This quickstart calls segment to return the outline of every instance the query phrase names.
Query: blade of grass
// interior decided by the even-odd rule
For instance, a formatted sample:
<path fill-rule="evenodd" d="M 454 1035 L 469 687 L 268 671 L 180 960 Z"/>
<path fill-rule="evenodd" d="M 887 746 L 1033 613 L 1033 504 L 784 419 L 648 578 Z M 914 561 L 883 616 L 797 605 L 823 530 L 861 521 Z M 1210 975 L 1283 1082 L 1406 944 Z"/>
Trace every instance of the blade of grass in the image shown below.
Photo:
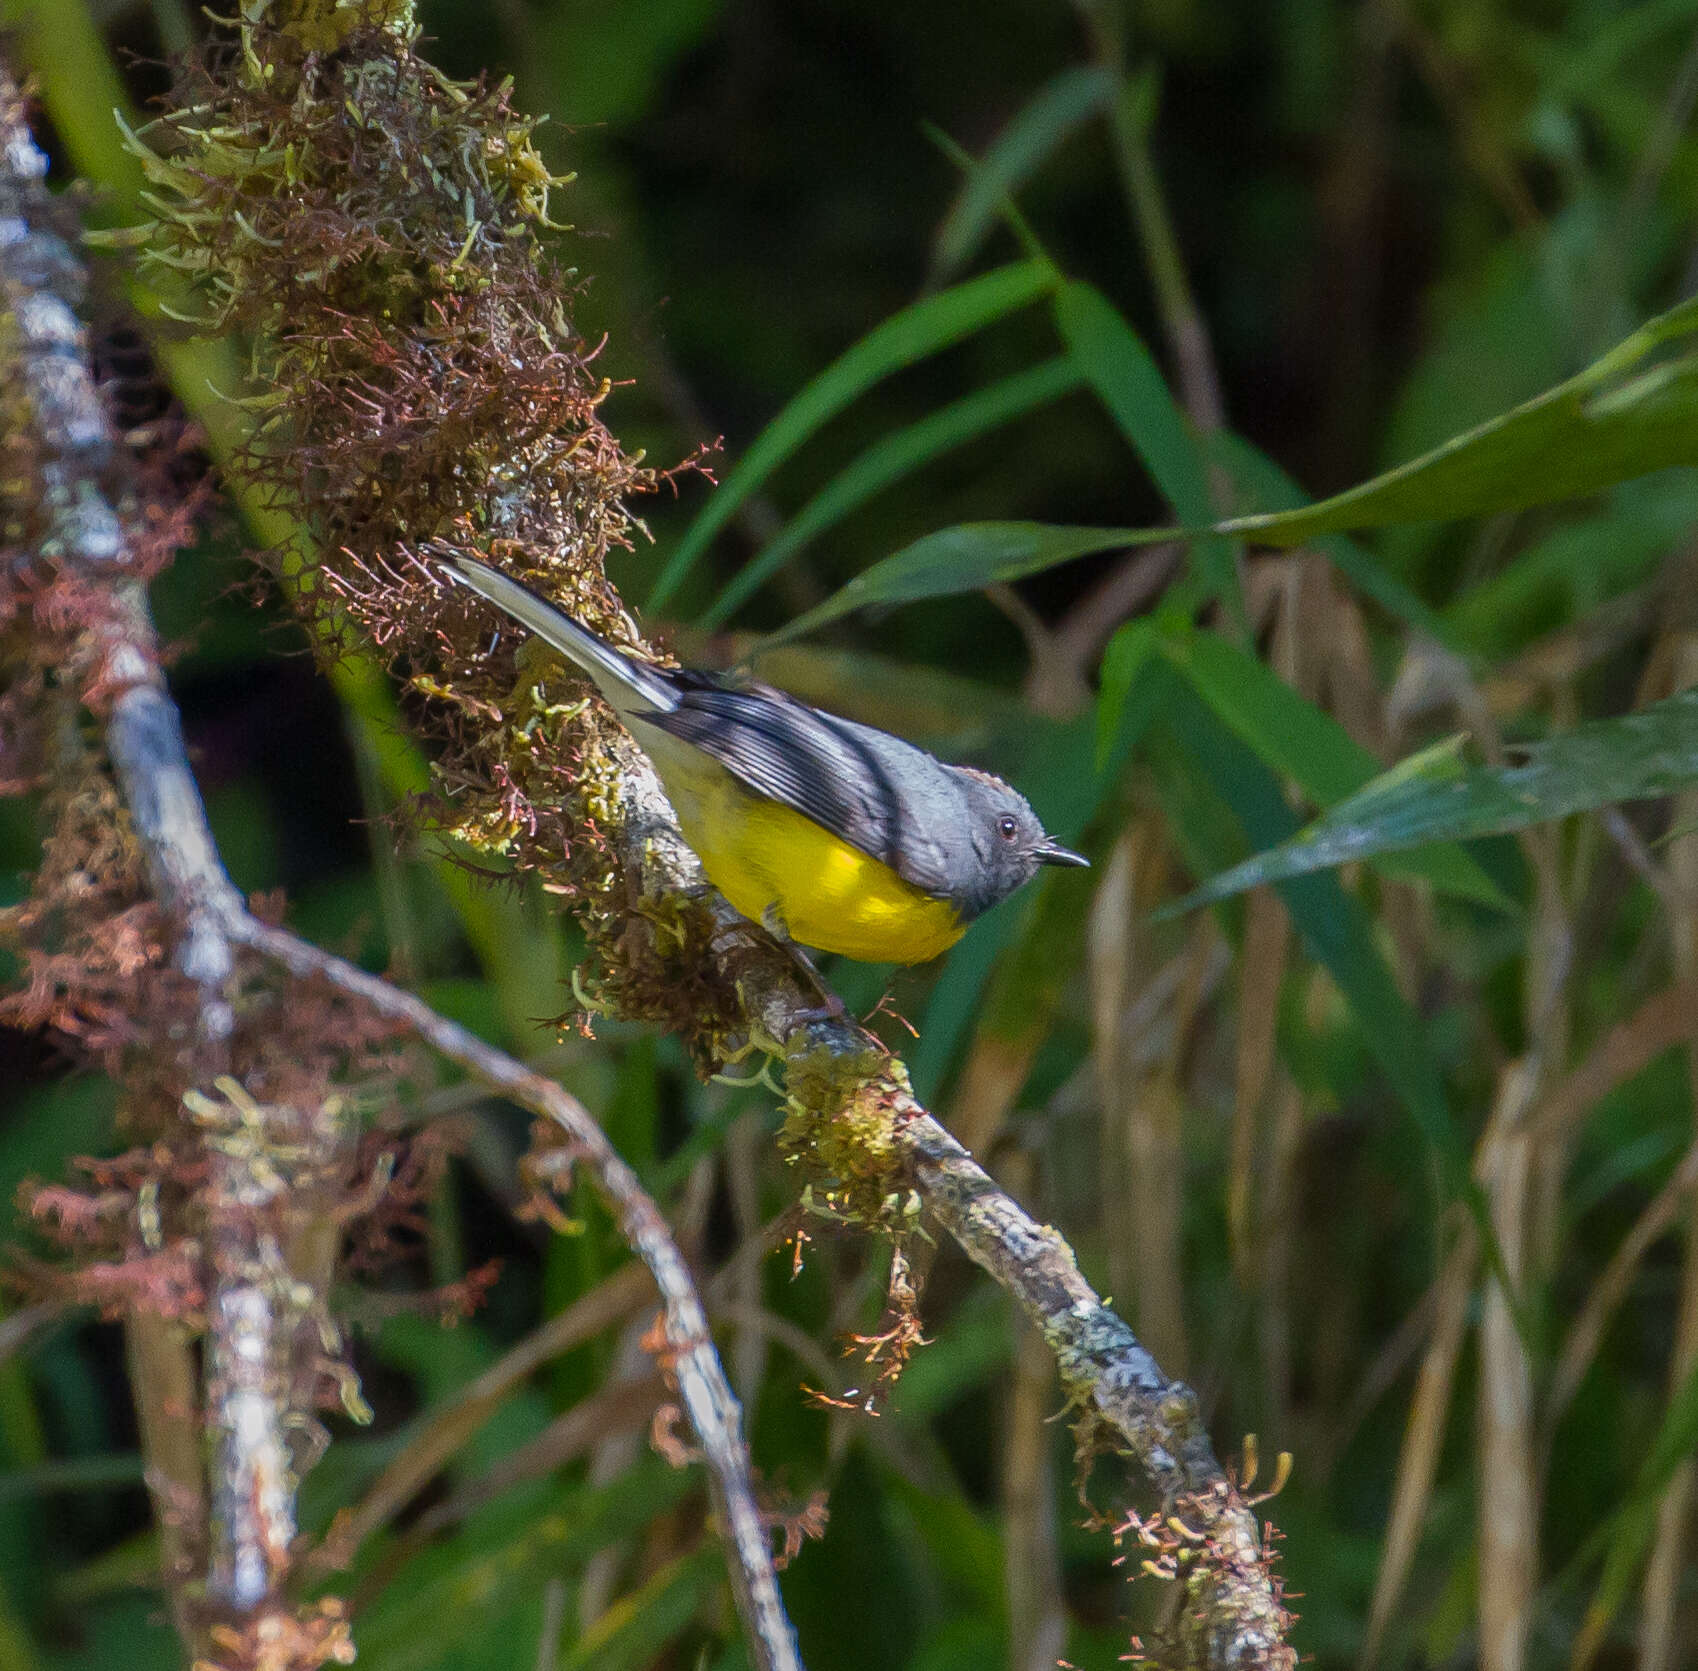
<path fill-rule="evenodd" d="M 1161 647 L 1220 718 L 1273 770 L 1295 781 L 1312 801 L 1326 807 L 1349 797 L 1378 775 L 1379 763 L 1370 751 L 1353 740 L 1340 723 L 1298 694 L 1262 660 L 1213 633 L 1195 631 L 1183 624 L 1161 636 Z M 1428 882 L 1441 891 L 1508 910 L 1514 905 L 1471 856 L 1451 842 L 1404 856 L 1389 856 L 1380 867 L 1388 874 Z"/>
<path fill-rule="evenodd" d="M 561 1671 L 636 1671 L 659 1660 L 668 1645 L 685 1630 L 707 1597 L 723 1582 L 723 1565 L 712 1547 L 675 1558 L 635 1591 L 615 1602 L 560 1660 Z"/>
<path fill-rule="evenodd" d="M 1412 460 L 1328 499 L 1300 509 L 1228 519 L 1219 529 L 1265 544 L 1289 547 L 1322 534 L 1400 523 L 1444 520 L 1509 511 L 1581 496 L 1668 466 L 1698 463 L 1698 355 L 1686 353 L 1648 365 L 1655 353 L 1674 344 L 1688 349 L 1698 330 L 1698 301 L 1687 301 L 1646 323 L 1575 377 Z"/>
<path fill-rule="evenodd" d="M 784 644 L 861 608 L 979 591 L 993 584 L 1016 580 L 1086 555 L 1147 541 L 1142 531 L 1120 528 L 1082 527 L 1026 522 L 962 523 L 927 535 L 858 574 L 829 598 L 762 640 L 762 649 Z"/>
<path fill-rule="evenodd" d="M 810 500 L 778 536 L 744 566 L 700 619 L 703 628 L 718 628 L 794 555 L 876 494 L 941 455 L 997 427 L 1053 401 L 1079 386 L 1080 374 L 1069 357 L 1059 356 L 965 397 L 892 434 L 867 450 Z"/>
<path fill-rule="evenodd" d="M 1146 346 L 1120 313 L 1093 287 L 1076 281 L 1063 284 L 1054 295 L 1053 311 L 1056 327 L 1087 379 L 1181 522 L 1201 530 L 1217 516 L 1205 452 Z M 1193 563 L 1214 596 L 1221 598 L 1241 622 L 1243 618 L 1232 541 L 1200 530 L 1193 546 Z"/>
<path fill-rule="evenodd" d="M 1042 86 L 990 144 L 982 159 L 977 160 L 945 217 L 935 240 L 932 270 L 934 283 L 943 282 L 970 262 L 1008 198 L 1084 123 L 1107 106 L 1115 91 L 1115 77 L 1099 67 L 1074 67 L 1061 71 Z"/>
<path fill-rule="evenodd" d="M 1658 1506 L 1664 1490 L 1679 1467 L 1698 1446 L 1698 1367 L 1696 1363 L 1672 1396 L 1627 1500 L 1590 1541 L 1579 1560 L 1595 1554 L 1601 1542 L 1604 1557 L 1603 1570 L 1576 1637 L 1570 1660 L 1571 1671 L 1584 1671 L 1592 1664 L 1639 1571 L 1655 1530 Z"/>
<path fill-rule="evenodd" d="M 1464 1195 L 1468 1184 L 1466 1159 L 1449 1109 L 1440 1068 L 1427 1043 L 1425 1027 L 1401 995 L 1381 955 L 1362 907 L 1331 878 L 1305 876 L 1283 882 L 1279 890 L 1310 956 L 1329 970 L 1355 1015 L 1369 1049 L 1385 1071 L 1392 1089 L 1419 1126 L 1440 1174 L 1444 1195 Z M 1182 685 L 1163 705 L 1163 721 L 1178 748 L 1170 763 L 1199 777 L 1253 843 L 1296 823 L 1275 778 L 1187 687 Z"/>
<path fill-rule="evenodd" d="M 1040 299 L 1055 285 L 1055 275 L 1046 262 L 1027 261 L 1007 266 L 918 301 L 875 327 L 801 390 L 769 424 L 691 526 L 659 576 L 647 602 L 649 610 L 663 609 L 738 506 L 811 436 L 861 394 L 892 373 L 955 344 L 1001 318 Z"/>

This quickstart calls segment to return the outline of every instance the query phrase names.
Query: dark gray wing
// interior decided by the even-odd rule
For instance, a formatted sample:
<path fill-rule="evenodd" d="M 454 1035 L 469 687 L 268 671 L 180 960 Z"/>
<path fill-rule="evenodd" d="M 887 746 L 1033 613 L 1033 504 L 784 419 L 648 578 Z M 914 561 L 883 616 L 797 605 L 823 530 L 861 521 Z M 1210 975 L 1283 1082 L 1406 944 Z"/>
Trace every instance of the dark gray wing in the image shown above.
<path fill-rule="evenodd" d="M 948 769 L 918 748 L 889 734 L 829 715 L 767 686 L 732 688 L 678 679 L 678 706 L 670 711 L 631 716 L 638 724 L 653 726 L 690 743 L 720 762 L 747 788 L 803 814 L 853 846 L 886 863 L 914 886 L 943 897 L 953 893 L 945 846 L 964 839 L 964 804 Z"/>

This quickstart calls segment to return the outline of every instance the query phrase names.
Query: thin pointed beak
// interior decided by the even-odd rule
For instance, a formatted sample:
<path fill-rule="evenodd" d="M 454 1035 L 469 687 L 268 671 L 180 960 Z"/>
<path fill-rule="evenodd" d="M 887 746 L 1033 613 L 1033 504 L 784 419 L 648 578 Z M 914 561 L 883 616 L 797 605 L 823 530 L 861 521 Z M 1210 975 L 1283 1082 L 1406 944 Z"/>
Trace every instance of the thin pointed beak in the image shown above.
<path fill-rule="evenodd" d="M 1090 868 L 1090 862 L 1086 857 L 1051 840 L 1047 839 L 1034 849 L 1034 853 L 1041 863 L 1048 865 Z"/>

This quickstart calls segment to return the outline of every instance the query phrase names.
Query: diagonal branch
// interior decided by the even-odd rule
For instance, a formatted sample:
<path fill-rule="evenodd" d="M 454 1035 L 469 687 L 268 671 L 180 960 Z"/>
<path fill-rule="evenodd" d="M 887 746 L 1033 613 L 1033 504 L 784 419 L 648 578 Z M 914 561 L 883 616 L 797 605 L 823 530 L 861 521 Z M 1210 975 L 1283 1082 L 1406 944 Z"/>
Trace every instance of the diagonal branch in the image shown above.
<path fill-rule="evenodd" d="M 232 939 L 276 962 L 300 979 L 320 979 L 407 1029 L 482 1082 L 566 1132 L 576 1156 L 586 1163 L 625 1238 L 647 1265 L 663 1298 L 665 1349 L 685 1411 L 706 1459 L 716 1511 L 731 1551 L 734 1589 L 763 1668 L 780 1671 L 800 1665 L 779 1595 L 767 1537 L 751 1492 L 738 1403 L 725 1379 L 691 1275 L 658 1208 L 582 1104 L 560 1087 L 431 1009 L 425 1002 L 282 930 L 269 927 L 244 911 L 226 925 Z"/>

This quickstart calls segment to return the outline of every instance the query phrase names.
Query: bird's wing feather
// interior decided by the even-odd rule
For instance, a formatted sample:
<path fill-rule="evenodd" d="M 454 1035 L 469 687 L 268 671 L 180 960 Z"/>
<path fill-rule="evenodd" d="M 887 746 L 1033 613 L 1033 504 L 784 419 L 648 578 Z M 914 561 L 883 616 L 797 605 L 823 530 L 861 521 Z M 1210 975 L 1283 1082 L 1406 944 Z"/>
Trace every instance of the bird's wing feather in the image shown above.
<path fill-rule="evenodd" d="M 769 687 L 734 688 L 705 684 L 680 691 L 676 709 L 632 717 L 688 742 L 714 758 L 747 788 L 806 816 L 851 845 L 886 864 L 914 886 L 939 896 L 950 893 L 948 867 L 934 832 L 957 821 L 956 798 L 945 767 L 902 739 L 828 715 Z"/>

